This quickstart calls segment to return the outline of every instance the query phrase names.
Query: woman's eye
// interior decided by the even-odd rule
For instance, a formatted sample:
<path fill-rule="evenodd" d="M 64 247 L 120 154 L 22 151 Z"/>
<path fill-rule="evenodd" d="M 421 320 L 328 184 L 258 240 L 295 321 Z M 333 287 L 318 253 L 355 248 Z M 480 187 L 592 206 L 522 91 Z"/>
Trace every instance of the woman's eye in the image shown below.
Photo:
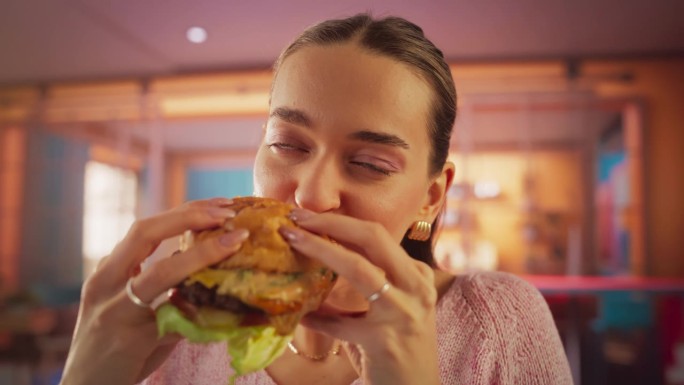
<path fill-rule="evenodd" d="M 386 169 L 378 166 L 372 163 L 357 161 L 351 161 L 350 163 L 357 166 L 362 167 L 371 171 L 381 174 L 385 176 L 390 176 L 392 173 L 392 171 Z"/>
<path fill-rule="evenodd" d="M 283 142 L 275 142 L 267 145 L 270 149 L 275 151 L 276 152 L 280 151 L 289 152 L 307 152 L 307 150 L 306 149 L 299 146 Z"/>

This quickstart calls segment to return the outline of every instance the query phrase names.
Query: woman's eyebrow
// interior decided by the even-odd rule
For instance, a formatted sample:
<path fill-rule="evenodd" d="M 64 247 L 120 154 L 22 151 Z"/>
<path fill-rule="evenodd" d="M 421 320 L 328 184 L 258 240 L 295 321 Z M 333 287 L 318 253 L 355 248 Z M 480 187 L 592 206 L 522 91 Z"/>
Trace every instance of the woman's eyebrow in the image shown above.
<path fill-rule="evenodd" d="M 408 143 L 399 137 L 395 135 L 391 134 L 372 131 L 365 131 L 359 131 L 352 133 L 347 136 L 351 139 L 363 141 L 372 143 L 398 147 L 405 149 L 409 149 L 410 147 Z"/>
<path fill-rule="evenodd" d="M 409 144 L 398 136 L 391 134 L 366 130 L 357 131 L 348 135 L 350 139 L 379 144 L 408 149 L 410 148 Z M 270 112 L 270 117 L 274 117 L 282 120 L 288 123 L 299 125 L 306 127 L 311 127 L 311 121 L 307 115 L 302 111 L 297 109 L 293 109 L 288 107 L 279 107 Z"/>
<path fill-rule="evenodd" d="M 307 127 L 311 127 L 311 122 L 307 115 L 303 111 L 286 107 L 279 107 L 271 112 L 270 117 L 275 117 L 289 123 L 300 125 Z"/>

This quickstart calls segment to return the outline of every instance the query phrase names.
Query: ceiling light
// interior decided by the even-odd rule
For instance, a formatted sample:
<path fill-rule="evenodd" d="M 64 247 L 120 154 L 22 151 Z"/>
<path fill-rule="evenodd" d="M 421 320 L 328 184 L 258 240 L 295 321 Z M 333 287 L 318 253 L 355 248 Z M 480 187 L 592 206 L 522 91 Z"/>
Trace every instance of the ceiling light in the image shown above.
<path fill-rule="evenodd" d="M 207 33 L 205 29 L 201 27 L 192 27 L 187 30 L 186 35 L 187 38 L 190 42 L 198 44 L 205 42 L 207 38 Z"/>

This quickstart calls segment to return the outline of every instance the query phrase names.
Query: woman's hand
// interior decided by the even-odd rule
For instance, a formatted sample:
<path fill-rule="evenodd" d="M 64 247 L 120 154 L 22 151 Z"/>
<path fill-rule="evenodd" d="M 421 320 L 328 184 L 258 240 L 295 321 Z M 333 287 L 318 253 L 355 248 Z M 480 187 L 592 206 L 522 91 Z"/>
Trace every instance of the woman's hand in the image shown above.
<path fill-rule="evenodd" d="M 76 329 L 65 368 L 62 384 L 132 384 L 143 379 L 164 361 L 180 338 L 175 336 L 158 339 L 154 311 L 133 303 L 124 291 L 128 280 L 133 279 L 131 288 L 134 294 L 148 304 L 176 285 L 193 272 L 222 260 L 238 250 L 242 242 L 248 235 L 245 230 L 230 232 L 218 239 L 210 239 L 184 252 L 178 253 L 156 262 L 140 273 L 140 265 L 165 239 L 182 234 L 185 230 L 201 230 L 221 225 L 226 219 L 235 215 L 233 211 L 224 207 L 231 202 L 227 199 L 214 199 L 190 202 L 164 213 L 135 222 L 125 237 L 99 265 L 97 271 L 84 283 Z"/>
<path fill-rule="evenodd" d="M 315 214 L 309 211 L 298 209 L 293 212 L 292 217 L 302 229 L 282 227 L 281 231 L 293 247 L 305 255 L 323 262 L 351 283 L 367 298 L 379 294 L 369 305 L 368 311 L 361 315 L 311 315 L 305 318 L 305 326 L 351 343 L 351 352 L 360 356 L 362 375 L 366 384 L 439 384 L 435 316 L 437 296 L 432 267 L 411 258 L 380 224 L 331 213 Z M 327 234 L 345 247 L 340 247 L 310 233 Z M 388 281 L 391 285 L 386 292 L 379 292 Z"/>

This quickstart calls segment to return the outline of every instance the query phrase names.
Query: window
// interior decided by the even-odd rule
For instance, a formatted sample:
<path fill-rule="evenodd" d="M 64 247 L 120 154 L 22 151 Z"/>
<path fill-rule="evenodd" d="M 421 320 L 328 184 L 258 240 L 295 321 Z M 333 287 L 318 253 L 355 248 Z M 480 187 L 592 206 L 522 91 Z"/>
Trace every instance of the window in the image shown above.
<path fill-rule="evenodd" d="M 83 244 L 84 264 L 84 278 L 93 272 L 100 259 L 110 253 L 113 248 L 124 236 L 135 219 L 135 212 L 137 188 L 137 177 L 134 171 L 94 161 L 89 161 L 86 165 L 85 174 Z"/>

